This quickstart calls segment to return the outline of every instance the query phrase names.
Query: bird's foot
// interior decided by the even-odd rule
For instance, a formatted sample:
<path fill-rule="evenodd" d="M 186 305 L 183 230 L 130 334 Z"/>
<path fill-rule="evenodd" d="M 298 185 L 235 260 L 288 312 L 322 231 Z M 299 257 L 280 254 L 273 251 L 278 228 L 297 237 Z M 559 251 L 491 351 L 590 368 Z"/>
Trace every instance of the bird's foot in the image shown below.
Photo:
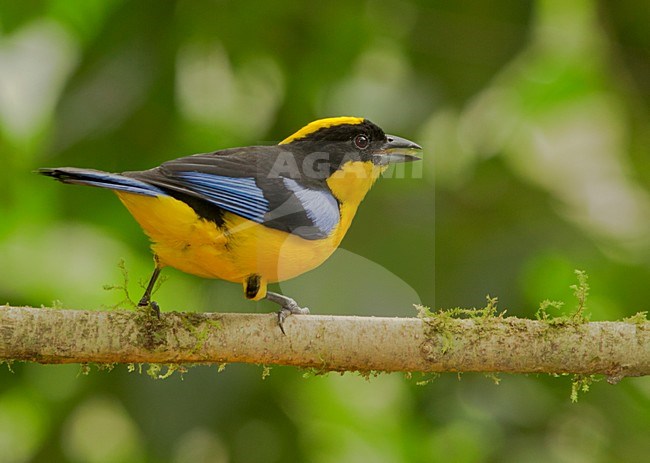
<path fill-rule="evenodd" d="M 151 315 L 155 315 L 160 320 L 160 308 L 157 302 L 147 299 L 143 297 L 138 303 L 138 309 L 145 311 Z"/>
<path fill-rule="evenodd" d="M 302 314 L 309 314 L 310 312 L 308 308 L 301 308 L 296 303 L 295 307 L 284 307 L 277 313 L 278 321 L 278 325 L 281 329 L 282 333 L 286 335 L 283 324 L 285 320 L 289 315 L 293 314 L 297 315 Z"/>
<path fill-rule="evenodd" d="M 310 312 L 308 308 L 303 308 L 298 305 L 295 300 L 286 296 L 271 292 L 267 292 L 266 299 L 267 299 L 280 305 L 281 309 L 277 314 L 278 325 L 282 332 L 282 333 L 286 335 L 284 328 L 284 322 L 289 315 L 298 315 L 309 314 Z"/>
<path fill-rule="evenodd" d="M 161 267 L 159 265 L 159 260 L 157 255 L 154 255 L 154 260 L 156 265 L 142 297 L 138 303 L 138 308 L 144 311 L 148 315 L 154 315 L 160 320 L 160 310 L 159 306 L 156 302 L 151 300 L 151 296 L 154 291 L 155 284 L 159 276 L 161 271 Z"/>

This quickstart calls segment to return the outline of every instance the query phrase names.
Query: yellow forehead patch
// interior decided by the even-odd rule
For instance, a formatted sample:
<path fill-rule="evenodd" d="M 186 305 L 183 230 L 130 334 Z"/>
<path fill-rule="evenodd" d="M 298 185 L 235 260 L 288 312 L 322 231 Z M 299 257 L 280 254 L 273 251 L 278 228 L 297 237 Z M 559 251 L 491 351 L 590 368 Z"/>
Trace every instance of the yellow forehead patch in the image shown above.
<path fill-rule="evenodd" d="M 298 139 L 303 138 L 323 128 L 341 125 L 352 125 L 361 124 L 364 120 L 364 118 L 354 117 L 349 117 L 337 117 L 321 119 L 314 121 L 310 123 L 282 141 L 278 144 L 286 144 Z"/>

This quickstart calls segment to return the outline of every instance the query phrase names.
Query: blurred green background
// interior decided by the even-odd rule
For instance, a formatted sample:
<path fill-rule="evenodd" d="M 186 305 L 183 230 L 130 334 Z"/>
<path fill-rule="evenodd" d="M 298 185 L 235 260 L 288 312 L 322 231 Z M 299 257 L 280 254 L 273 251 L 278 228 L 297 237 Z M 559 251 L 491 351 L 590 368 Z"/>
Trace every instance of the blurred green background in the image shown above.
<path fill-rule="evenodd" d="M 179 156 L 234 146 L 277 142 L 313 119 L 338 115 L 367 116 L 388 132 L 412 139 L 424 146 L 424 160 L 401 171 L 389 171 L 368 196 L 339 252 L 320 268 L 280 287 L 316 313 L 414 316 L 414 302 L 438 308 L 483 306 L 487 294 L 497 297 L 509 314 L 532 317 L 544 298 L 572 302 L 573 269 L 586 269 L 592 289 L 587 305 L 594 320 L 615 320 L 648 308 L 650 265 L 650 3 L 640 1 L 598 2 L 586 0 L 500 0 L 489 2 L 406 1 L 335 1 L 318 3 L 245 1 L 0 0 L 0 303 L 92 309 L 111 307 L 123 297 L 101 287 L 122 282 L 118 262 L 124 258 L 136 299 L 153 266 L 145 236 L 112 194 L 106 191 L 62 185 L 30 173 L 37 167 L 74 166 L 116 171 L 145 169 Z M 367 380 L 354 374 L 308 377 L 295 368 L 273 368 L 264 380 L 261 366 L 196 367 L 161 381 L 117 365 L 110 373 L 91 366 L 88 376 L 77 366 L 14 365 L 0 370 L 0 462 L 436 462 L 572 462 L 646 461 L 650 451 L 650 380 L 626 379 L 614 387 L 600 381 L 572 405 L 570 377 L 505 376 L 499 385 L 481 375 L 444 375 L 423 386 L 396 373 Z M 166 269 L 167 280 L 155 297 L 164 310 L 270 312 L 274 305 L 244 301 L 239 285 L 203 280 Z"/>

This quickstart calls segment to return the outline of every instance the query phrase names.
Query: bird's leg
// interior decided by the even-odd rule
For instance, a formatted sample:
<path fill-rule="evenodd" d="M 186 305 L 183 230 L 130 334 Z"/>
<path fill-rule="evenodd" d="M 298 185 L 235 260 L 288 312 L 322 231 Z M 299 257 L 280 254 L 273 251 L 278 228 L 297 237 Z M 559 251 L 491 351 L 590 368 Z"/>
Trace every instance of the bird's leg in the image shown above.
<path fill-rule="evenodd" d="M 277 313 L 278 319 L 278 324 L 283 334 L 286 334 L 284 330 L 283 323 L 288 316 L 292 314 L 309 314 L 310 312 L 308 308 L 301 308 L 294 299 L 288 297 L 274 292 L 267 292 L 265 298 L 270 301 L 275 303 L 281 306 L 281 310 Z"/>
<path fill-rule="evenodd" d="M 138 303 L 138 307 L 143 307 L 150 306 L 158 318 L 160 318 L 160 309 L 158 305 L 155 301 L 151 301 L 151 295 L 154 288 L 156 282 L 161 272 L 161 268 L 158 264 L 158 261 L 156 257 L 156 265 L 153 272 L 148 284 L 142 297 Z"/>

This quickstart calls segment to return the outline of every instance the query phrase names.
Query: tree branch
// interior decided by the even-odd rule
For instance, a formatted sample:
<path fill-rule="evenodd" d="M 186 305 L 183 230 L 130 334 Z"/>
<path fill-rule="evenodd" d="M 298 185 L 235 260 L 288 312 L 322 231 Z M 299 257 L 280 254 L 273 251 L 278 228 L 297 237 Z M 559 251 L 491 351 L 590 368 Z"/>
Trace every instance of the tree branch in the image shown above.
<path fill-rule="evenodd" d="M 64 310 L 0 306 L 0 359 L 31 361 L 42 363 L 223 363 L 238 362 L 289 365 L 314 368 L 325 371 L 378 370 L 382 371 L 551 373 L 604 374 L 616 381 L 625 376 L 650 375 L 650 323 L 643 319 L 637 323 L 623 322 L 556 323 L 498 316 L 459 319 L 435 314 L 421 318 L 393 318 L 338 316 L 290 316 L 285 323 L 286 336 L 279 331 L 274 314 L 163 313 L 159 319 L 141 312 Z"/>

